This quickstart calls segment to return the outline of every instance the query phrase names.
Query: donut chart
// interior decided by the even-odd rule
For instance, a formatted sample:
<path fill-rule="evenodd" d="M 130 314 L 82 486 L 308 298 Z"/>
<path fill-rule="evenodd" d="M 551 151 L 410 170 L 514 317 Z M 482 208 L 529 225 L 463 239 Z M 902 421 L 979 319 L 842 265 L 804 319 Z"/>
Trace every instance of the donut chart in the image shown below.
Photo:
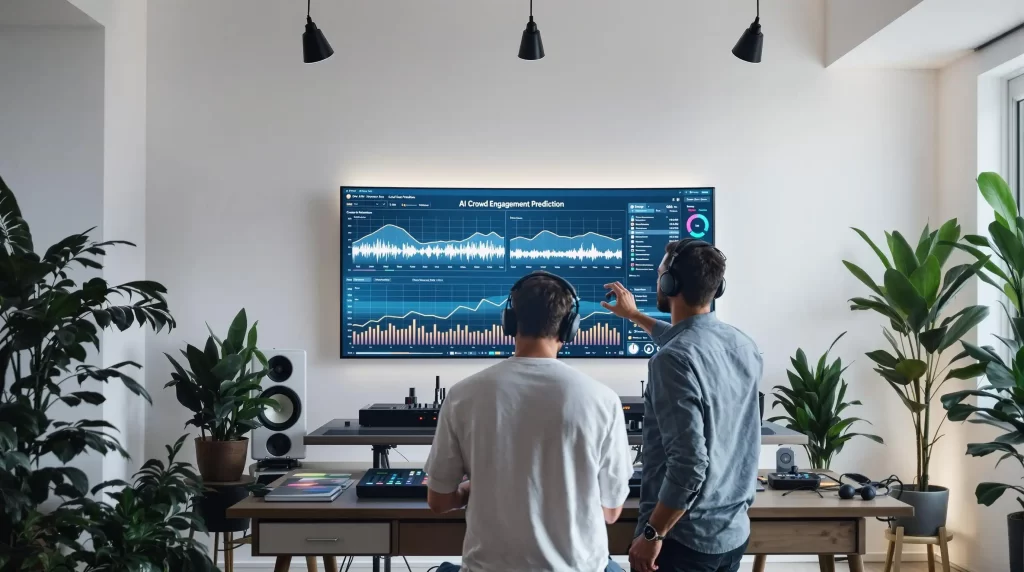
<path fill-rule="evenodd" d="M 690 236 L 697 239 L 703 238 L 709 230 L 710 226 L 708 218 L 702 214 L 696 213 L 689 217 L 686 222 L 686 229 Z"/>

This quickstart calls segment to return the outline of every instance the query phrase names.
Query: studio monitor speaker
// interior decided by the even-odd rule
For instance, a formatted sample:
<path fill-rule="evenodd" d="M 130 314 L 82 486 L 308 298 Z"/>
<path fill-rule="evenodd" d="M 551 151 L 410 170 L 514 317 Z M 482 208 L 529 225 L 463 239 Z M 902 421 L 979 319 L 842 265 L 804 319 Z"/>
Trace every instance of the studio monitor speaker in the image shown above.
<path fill-rule="evenodd" d="M 785 447 L 780 447 L 776 454 L 777 462 L 776 473 L 789 473 L 795 468 L 795 457 L 794 452 L 792 449 Z"/>
<path fill-rule="evenodd" d="M 307 377 L 306 355 L 304 350 L 275 350 L 263 351 L 268 361 L 267 374 L 262 380 L 260 397 L 274 399 L 278 405 L 277 409 L 266 407 L 259 417 L 262 427 L 254 430 L 251 438 L 252 457 L 257 460 L 276 459 L 303 459 L 305 455 L 304 437 L 306 433 L 307 413 L 305 408 Z"/>

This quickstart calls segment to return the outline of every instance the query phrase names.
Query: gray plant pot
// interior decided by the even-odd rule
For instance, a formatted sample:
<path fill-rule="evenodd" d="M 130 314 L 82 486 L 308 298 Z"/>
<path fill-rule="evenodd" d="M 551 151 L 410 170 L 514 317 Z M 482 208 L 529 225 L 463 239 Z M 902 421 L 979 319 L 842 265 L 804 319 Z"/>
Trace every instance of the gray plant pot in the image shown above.
<path fill-rule="evenodd" d="M 938 486 L 930 485 L 927 491 L 919 491 L 917 485 L 896 485 L 893 489 L 891 496 L 914 507 L 915 513 L 914 517 L 899 518 L 894 521 L 891 526 L 896 527 L 904 527 L 904 535 L 909 536 L 937 536 L 939 528 L 946 525 L 949 492 L 947 488 Z"/>
<path fill-rule="evenodd" d="M 1008 536 L 1010 572 L 1024 572 L 1024 512 L 1010 513 L 1007 518 L 1008 530 Z"/>

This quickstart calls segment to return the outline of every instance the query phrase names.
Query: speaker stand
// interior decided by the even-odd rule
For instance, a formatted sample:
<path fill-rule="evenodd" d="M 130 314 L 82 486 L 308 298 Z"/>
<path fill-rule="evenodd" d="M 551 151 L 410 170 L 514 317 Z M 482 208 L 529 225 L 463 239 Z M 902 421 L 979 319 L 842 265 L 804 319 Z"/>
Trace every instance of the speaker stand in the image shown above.
<path fill-rule="evenodd" d="M 257 461 L 257 471 L 271 471 L 278 470 L 289 471 L 301 467 L 301 463 L 297 460 L 293 459 L 265 459 Z"/>

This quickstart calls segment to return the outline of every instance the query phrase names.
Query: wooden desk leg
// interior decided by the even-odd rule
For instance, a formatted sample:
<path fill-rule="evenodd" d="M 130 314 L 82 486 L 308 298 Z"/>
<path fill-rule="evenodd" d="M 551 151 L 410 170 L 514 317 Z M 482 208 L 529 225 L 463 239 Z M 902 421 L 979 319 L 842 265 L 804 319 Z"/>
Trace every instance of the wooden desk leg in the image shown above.
<path fill-rule="evenodd" d="M 753 567 L 753 572 L 764 572 L 766 564 L 766 555 L 762 554 L 756 554 Z"/>
<path fill-rule="evenodd" d="M 904 527 L 897 527 L 896 531 L 894 547 L 893 548 L 894 552 L 892 572 L 900 572 L 903 547 Z"/>
<path fill-rule="evenodd" d="M 819 555 L 819 565 L 821 572 L 835 572 L 835 567 L 834 556 L 830 555 Z"/>
<path fill-rule="evenodd" d="M 927 547 L 928 572 L 935 572 L 935 563 L 933 545 L 929 544 Z"/>
<path fill-rule="evenodd" d="M 213 547 L 213 561 L 214 567 L 217 567 L 218 561 L 219 532 L 215 532 Z"/>
<path fill-rule="evenodd" d="M 942 568 L 943 572 L 949 572 L 951 568 L 949 559 L 947 537 L 947 532 L 945 527 L 940 527 L 938 532 L 939 536 L 940 550 L 942 561 Z"/>
<path fill-rule="evenodd" d="M 306 556 L 306 560 L 307 572 L 317 572 L 317 560 L 316 556 Z"/>
<path fill-rule="evenodd" d="M 225 567 L 224 572 L 233 572 L 233 533 L 229 532 L 224 532 Z"/>
<path fill-rule="evenodd" d="M 861 554 L 848 554 L 850 568 L 851 572 L 864 572 L 864 568 Z"/>
<path fill-rule="evenodd" d="M 274 572 L 289 572 L 292 556 L 283 555 L 277 557 L 274 569 Z"/>
<path fill-rule="evenodd" d="M 325 556 L 323 557 L 325 572 L 339 572 L 336 556 Z"/>

